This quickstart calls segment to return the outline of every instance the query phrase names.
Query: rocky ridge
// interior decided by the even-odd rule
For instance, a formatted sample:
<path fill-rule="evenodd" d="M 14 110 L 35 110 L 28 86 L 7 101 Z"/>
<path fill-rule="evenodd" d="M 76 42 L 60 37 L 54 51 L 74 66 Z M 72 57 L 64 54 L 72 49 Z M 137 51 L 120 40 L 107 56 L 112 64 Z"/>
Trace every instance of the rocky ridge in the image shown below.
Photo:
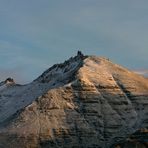
<path fill-rule="evenodd" d="M 46 148 L 53 147 L 57 148 L 61 147 L 66 148 L 72 148 L 76 147 L 83 148 L 104 148 L 115 147 L 119 143 L 124 140 L 130 135 L 134 133 L 139 129 L 148 127 L 148 80 L 143 77 L 132 72 L 118 65 L 113 63 L 107 59 L 94 56 L 85 56 L 78 54 L 77 56 L 70 59 L 63 64 L 55 65 L 46 71 L 39 77 L 37 79 L 27 86 L 23 86 L 23 91 L 16 91 L 15 95 L 10 96 L 12 99 L 19 94 L 25 101 L 16 109 L 10 114 L 4 115 L 8 110 L 3 113 L 0 112 L 1 125 L 0 132 L 0 147 L 3 148 L 7 147 L 38 148 Z M 2 92 L 0 92 L 2 96 L 10 91 L 6 90 Z M 21 96 L 22 92 L 26 94 L 31 93 L 26 96 Z M 7 106 L 7 103 L 3 103 L 4 106 Z M 32 90 L 30 91 L 25 89 L 28 88 Z M 6 100 L 10 99 L 8 96 Z M 34 96 L 31 92 L 33 92 Z"/>

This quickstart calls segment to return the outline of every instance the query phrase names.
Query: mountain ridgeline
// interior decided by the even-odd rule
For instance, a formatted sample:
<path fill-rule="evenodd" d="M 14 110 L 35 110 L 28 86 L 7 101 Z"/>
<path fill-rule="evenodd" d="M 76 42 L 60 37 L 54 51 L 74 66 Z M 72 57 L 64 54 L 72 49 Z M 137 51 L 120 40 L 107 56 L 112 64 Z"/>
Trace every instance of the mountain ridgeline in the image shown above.
<path fill-rule="evenodd" d="M 79 148 L 131 148 L 135 147 L 144 148 L 148 147 L 148 80 L 142 76 L 132 72 L 112 62 L 105 58 L 93 56 L 85 56 L 79 51 L 78 55 L 69 59 L 62 64 L 57 64 L 48 69 L 40 76 L 32 82 L 26 85 L 17 85 L 11 80 L 11 85 L 7 85 L 3 82 L 0 83 L 0 148 Z"/>

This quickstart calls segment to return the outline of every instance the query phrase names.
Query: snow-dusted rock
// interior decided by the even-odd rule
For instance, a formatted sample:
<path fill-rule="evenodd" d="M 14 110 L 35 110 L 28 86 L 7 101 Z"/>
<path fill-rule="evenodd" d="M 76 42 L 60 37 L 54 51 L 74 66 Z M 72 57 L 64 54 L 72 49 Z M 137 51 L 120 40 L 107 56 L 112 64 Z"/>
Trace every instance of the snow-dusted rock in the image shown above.
<path fill-rule="evenodd" d="M 14 85 L 0 92 L 1 96 L 0 103 L 0 119 L 1 123 L 0 136 L 0 148 L 8 147 L 37 148 L 61 147 L 66 148 L 78 147 L 101 148 L 107 148 L 117 143 L 141 128 L 148 127 L 148 80 L 143 77 L 132 72 L 116 64 L 114 64 L 107 59 L 93 56 L 89 56 L 77 55 L 77 56 L 66 61 L 62 64 L 55 65 L 46 71 L 38 78 L 30 84 L 23 86 Z"/>

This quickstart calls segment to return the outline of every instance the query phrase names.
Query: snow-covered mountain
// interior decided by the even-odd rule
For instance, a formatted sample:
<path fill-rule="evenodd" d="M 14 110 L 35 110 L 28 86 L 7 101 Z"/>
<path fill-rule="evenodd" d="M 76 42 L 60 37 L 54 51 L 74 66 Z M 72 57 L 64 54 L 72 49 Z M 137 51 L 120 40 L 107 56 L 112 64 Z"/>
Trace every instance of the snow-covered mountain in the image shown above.
<path fill-rule="evenodd" d="M 31 103 L 38 97 L 45 93 L 46 92 L 50 89 L 57 87 L 64 86 L 62 85 L 68 84 L 68 82 L 72 81 L 76 71 L 81 67 L 82 63 L 84 57 L 80 54 L 75 57 L 73 57 L 66 61 L 62 64 L 56 64 L 47 70 L 40 76 L 37 79 L 30 83 L 26 85 L 9 85 L 9 81 L 7 82 L 6 83 L 7 79 L 3 82 L 0 83 L 0 124 L 1 124 L 19 110 L 25 107 Z"/>
<path fill-rule="evenodd" d="M 18 148 L 20 147 L 25 148 L 42 148 L 57 147 L 70 148 L 75 147 L 108 148 L 119 143 L 127 137 L 135 132 L 139 129 L 148 127 L 148 79 L 134 73 L 116 64 L 112 63 L 109 59 L 93 56 L 84 56 L 79 52 L 77 56 L 73 57 L 61 64 L 56 64 L 47 70 L 35 80 L 29 84 L 25 85 L 18 85 L 14 83 L 13 85 L 8 85 L 3 88 L 4 82 L 0 83 L 0 143 L 0 148 L 9 148 L 13 147 Z"/>

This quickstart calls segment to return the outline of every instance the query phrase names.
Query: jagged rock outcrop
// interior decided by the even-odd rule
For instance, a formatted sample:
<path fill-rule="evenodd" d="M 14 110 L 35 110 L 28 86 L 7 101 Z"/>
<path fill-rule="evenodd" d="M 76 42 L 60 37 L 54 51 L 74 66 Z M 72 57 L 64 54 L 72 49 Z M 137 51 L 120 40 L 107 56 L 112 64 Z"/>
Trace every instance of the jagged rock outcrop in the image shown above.
<path fill-rule="evenodd" d="M 13 78 L 9 78 L 11 77 L 7 78 L 5 81 L 5 84 L 15 84 L 15 80 L 14 82 Z"/>
<path fill-rule="evenodd" d="M 143 77 L 132 72 L 118 65 L 114 64 L 107 59 L 93 56 L 87 56 L 79 55 L 61 64 L 55 65 L 46 71 L 26 88 L 36 87 L 39 89 L 34 89 L 33 93 L 38 90 L 43 90 L 33 97 L 30 97 L 32 94 L 26 96 L 26 100 L 30 99 L 29 103 L 25 103 L 20 105 L 17 110 L 13 110 L 13 114 L 8 114 L 4 117 L 0 111 L 1 126 L 0 131 L 0 147 L 3 148 L 7 147 L 8 148 L 14 147 L 31 148 L 75 148 L 104 148 L 115 147 L 119 143 L 134 133 L 139 129 L 148 127 L 148 80 Z M 25 93 L 27 91 L 24 87 L 22 92 Z M 25 96 L 23 98 L 25 101 Z"/>

